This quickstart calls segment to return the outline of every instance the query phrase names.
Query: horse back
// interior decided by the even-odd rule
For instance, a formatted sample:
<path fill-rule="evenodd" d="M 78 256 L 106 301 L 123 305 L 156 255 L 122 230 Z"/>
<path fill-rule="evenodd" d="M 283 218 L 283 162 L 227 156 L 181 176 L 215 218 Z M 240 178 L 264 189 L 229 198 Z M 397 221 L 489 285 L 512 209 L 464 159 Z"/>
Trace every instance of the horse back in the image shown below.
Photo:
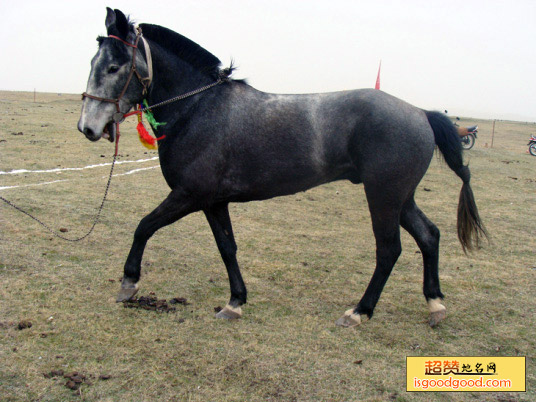
<path fill-rule="evenodd" d="M 227 88 L 227 93 L 219 102 L 199 111 L 204 116 L 203 123 L 196 121 L 193 132 L 184 136 L 191 141 L 179 147 L 194 156 L 186 166 L 174 166 L 174 174 L 188 168 L 188 177 L 179 179 L 183 183 L 190 180 L 192 188 L 218 189 L 217 199 L 233 201 L 247 201 L 295 193 L 333 180 L 348 179 L 356 184 L 379 174 L 396 177 L 397 168 L 407 165 L 422 175 L 429 163 L 433 149 L 433 134 L 422 111 L 396 98 L 376 90 L 358 90 L 319 94 L 281 95 L 263 93 L 243 84 L 236 84 Z M 202 183 L 192 182 L 192 177 L 205 177 Z"/>

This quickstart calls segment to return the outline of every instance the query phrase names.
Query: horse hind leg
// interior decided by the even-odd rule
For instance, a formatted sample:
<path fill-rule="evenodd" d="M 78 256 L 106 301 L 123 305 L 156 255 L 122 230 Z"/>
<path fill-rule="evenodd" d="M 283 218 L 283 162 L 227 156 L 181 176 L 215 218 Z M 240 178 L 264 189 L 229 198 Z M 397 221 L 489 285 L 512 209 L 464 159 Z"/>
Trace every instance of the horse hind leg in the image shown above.
<path fill-rule="evenodd" d="M 401 225 L 416 241 L 422 253 L 424 270 L 423 277 L 423 292 L 426 299 L 430 313 L 429 324 L 433 327 L 446 318 L 446 308 L 441 302 L 444 297 L 440 289 L 440 284 L 438 272 L 439 244 L 440 234 L 439 230 L 426 216 L 417 206 L 412 196 L 405 204 L 401 214 Z"/>
<path fill-rule="evenodd" d="M 385 201 L 390 197 L 385 197 L 385 186 L 374 187 L 377 191 L 372 190 L 370 186 L 365 186 L 372 221 L 373 229 L 376 241 L 376 267 L 368 286 L 363 296 L 356 307 L 345 312 L 343 316 L 336 321 L 336 325 L 346 327 L 351 327 L 359 325 L 364 317 L 371 318 L 375 307 L 379 299 L 383 289 L 401 252 L 400 231 L 400 207 Z"/>

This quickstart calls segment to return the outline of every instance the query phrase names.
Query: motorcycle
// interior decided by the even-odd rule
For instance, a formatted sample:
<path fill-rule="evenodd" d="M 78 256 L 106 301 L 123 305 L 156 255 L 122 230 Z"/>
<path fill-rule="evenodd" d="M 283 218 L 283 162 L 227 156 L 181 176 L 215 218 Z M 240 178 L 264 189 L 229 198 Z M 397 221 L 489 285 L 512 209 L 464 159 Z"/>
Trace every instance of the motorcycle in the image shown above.
<path fill-rule="evenodd" d="M 471 126 L 467 127 L 460 127 L 456 122 L 452 123 L 455 125 L 457 129 L 459 134 L 462 147 L 465 151 L 471 149 L 474 145 L 475 141 L 477 137 L 478 129 L 478 125 Z M 444 110 L 445 114 L 449 114 L 447 110 Z M 456 119 L 458 121 L 461 119 L 457 116 Z"/>
<path fill-rule="evenodd" d="M 473 126 L 465 127 L 461 127 L 457 126 L 458 132 L 460 136 L 460 139 L 463 149 L 467 150 L 471 149 L 474 145 L 477 136 L 478 128 L 478 124 Z"/>
<path fill-rule="evenodd" d="M 529 153 L 534 156 L 536 156 L 536 135 L 531 135 L 531 137 L 528 144 L 527 144 L 529 147 Z"/>

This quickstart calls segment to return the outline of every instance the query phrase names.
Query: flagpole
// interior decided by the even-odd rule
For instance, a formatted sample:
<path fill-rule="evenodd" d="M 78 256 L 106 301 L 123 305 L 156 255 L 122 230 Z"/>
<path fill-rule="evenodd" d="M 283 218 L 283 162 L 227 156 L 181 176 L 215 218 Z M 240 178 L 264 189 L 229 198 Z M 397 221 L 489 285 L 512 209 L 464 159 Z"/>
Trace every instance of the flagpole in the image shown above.
<path fill-rule="evenodd" d="M 378 71 L 377 78 L 375 86 L 375 89 L 380 90 L 380 80 L 381 64 L 381 59 L 380 61 Z"/>

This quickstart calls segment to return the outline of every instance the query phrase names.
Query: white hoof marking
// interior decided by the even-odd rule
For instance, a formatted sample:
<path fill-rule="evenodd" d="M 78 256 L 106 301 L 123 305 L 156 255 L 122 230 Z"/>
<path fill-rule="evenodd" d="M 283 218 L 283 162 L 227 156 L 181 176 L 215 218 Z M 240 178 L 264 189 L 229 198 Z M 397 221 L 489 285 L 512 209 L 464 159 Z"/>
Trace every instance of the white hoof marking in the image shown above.
<path fill-rule="evenodd" d="M 361 319 L 361 315 L 359 314 L 355 314 L 353 309 L 350 309 L 345 312 L 343 316 L 336 321 L 336 325 L 349 328 L 354 327 L 360 325 L 362 321 Z"/>
<path fill-rule="evenodd" d="M 242 314 L 242 311 L 240 306 L 236 307 L 234 307 L 229 304 L 227 304 L 221 311 L 216 314 L 217 319 L 218 318 L 229 319 L 236 319 L 241 318 Z"/>
<path fill-rule="evenodd" d="M 428 300 L 428 306 L 430 311 L 429 326 L 434 327 L 446 318 L 446 307 L 442 304 L 440 302 L 441 299 L 437 298 L 438 299 L 432 299 Z"/>
<path fill-rule="evenodd" d="M 123 280 L 120 291 L 116 299 L 116 302 L 121 302 L 130 300 L 138 291 L 138 285 L 139 284 L 130 282 Z"/>
<path fill-rule="evenodd" d="M 437 298 L 438 299 L 429 299 L 427 303 L 428 303 L 428 306 L 430 313 L 433 313 L 441 311 L 446 310 L 446 307 L 442 304 L 441 303 L 441 299 Z"/>

